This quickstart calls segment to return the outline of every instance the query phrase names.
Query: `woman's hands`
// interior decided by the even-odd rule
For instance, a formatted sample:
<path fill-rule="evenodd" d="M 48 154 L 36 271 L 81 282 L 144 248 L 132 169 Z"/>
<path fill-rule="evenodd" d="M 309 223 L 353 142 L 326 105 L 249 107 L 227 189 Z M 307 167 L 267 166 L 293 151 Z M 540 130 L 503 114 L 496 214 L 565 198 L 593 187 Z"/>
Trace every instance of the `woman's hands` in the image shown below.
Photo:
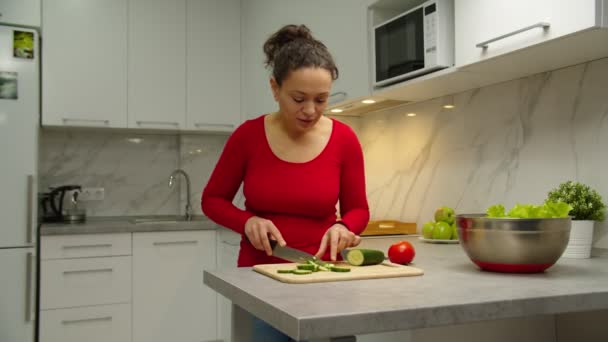
<path fill-rule="evenodd" d="M 251 243 L 256 249 L 265 251 L 268 256 L 272 255 L 272 249 L 270 245 L 269 238 L 277 241 L 280 246 L 285 246 L 286 243 L 277 227 L 269 220 L 255 216 L 253 216 L 247 220 L 245 224 L 245 235 Z"/>
<path fill-rule="evenodd" d="M 337 255 L 339 253 L 346 248 L 350 247 L 354 247 L 360 244 L 361 238 L 350 231 L 342 224 L 336 223 L 329 228 L 324 235 L 321 241 L 320 247 L 315 256 L 320 259 L 324 254 L 329 244 L 330 249 L 330 257 L 332 261 L 336 261 Z"/>

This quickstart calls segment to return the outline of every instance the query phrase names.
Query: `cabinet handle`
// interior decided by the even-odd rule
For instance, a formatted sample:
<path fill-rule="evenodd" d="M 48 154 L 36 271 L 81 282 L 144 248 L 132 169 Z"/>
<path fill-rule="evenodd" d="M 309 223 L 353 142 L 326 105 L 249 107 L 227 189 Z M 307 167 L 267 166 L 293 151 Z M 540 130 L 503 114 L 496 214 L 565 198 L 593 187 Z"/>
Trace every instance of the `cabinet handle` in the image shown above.
<path fill-rule="evenodd" d="M 27 281 L 26 296 L 26 321 L 34 321 L 36 318 L 35 299 L 36 293 L 35 289 L 36 269 L 35 265 L 36 263 L 36 256 L 32 253 L 27 253 L 26 258 L 26 270 L 27 276 L 26 283 Z"/>
<path fill-rule="evenodd" d="M 76 270 L 64 271 L 63 274 L 66 275 L 70 274 L 87 273 L 94 273 L 111 272 L 114 270 L 111 268 L 104 268 L 102 269 L 98 269 L 80 270 Z"/>
<path fill-rule="evenodd" d="M 228 128 L 230 129 L 235 127 L 235 125 L 233 124 L 224 124 L 204 123 L 199 123 L 197 122 L 193 125 L 197 128 L 207 128 L 205 127 L 214 128 Z"/>
<path fill-rule="evenodd" d="M 27 240 L 28 243 L 33 243 L 35 238 L 33 218 L 33 210 L 34 204 L 33 206 L 34 190 L 34 175 L 27 175 L 27 197 L 26 212 L 27 216 L 26 218 Z"/>
<path fill-rule="evenodd" d="M 176 245 L 197 244 L 199 242 L 195 240 L 189 240 L 187 241 L 176 241 L 158 242 L 153 242 L 153 245 L 156 246 Z"/>
<path fill-rule="evenodd" d="M 178 122 L 160 121 L 136 121 L 136 124 L 140 126 L 147 125 L 167 125 L 179 127 L 179 123 Z"/>
<path fill-rule="evenodd" d="M 101 123 L 105 125 L 109 125 L 110 121 L 111 120 L 105 119 L 87 119 L 75 118 L 71 118 L 63 117 L 62 120 L 63 124 L 67 124 L 70 122 L 78 123 L 79 122 L 84 123 L 88 123 L 92 124 L 97 123 Z"/>
<path fill-rule="evenodd" d="M 62 320 L 62 324 L 66 325 L 71 324 L 87 322 L 100 321 L 112 321 L 112 317 L 110 316 L 105 316 L 103 317 L 97 317 L 80 319 L 72 320 Z"/>
<path fill-rule="evenodd" d="M 488 48 L 489 44 L 508 37 L 536 28 L 543 28 L 544 31 L 550 27 L 550 23 L 546 22 L 540 22 L 514 31 L 488 40 L 480 43 L 476 44 L 476 47 L 484 49 Z"/>
<path fill-rule="evenodd" d="M 238 247 L 240 246 L 240 243 L 232 243 L 226 240 L 223 240 L 222 238 L 221 243 L 231 246 Z"/>
<path fill-rule="evenodd" d="M 112 244 L 92 244 L 88 245 L 70 245 L 62 246 L 62 248 L 67 250 L 68 249 L 88 248 L 107 248 L 112 247 Z"/>
<path fill-rule="evenodd" d="M 348 95 L 347 92 L 341 91 L 333 93 L 329 96 L 330 101 L 329 99 L 328 103 L 331 105 L 331 104 L 339 102 L 345 99 L 346 99 L 347 95 Z M 333 98 L 336 96 L 341 96 L 337 98 Z"/>

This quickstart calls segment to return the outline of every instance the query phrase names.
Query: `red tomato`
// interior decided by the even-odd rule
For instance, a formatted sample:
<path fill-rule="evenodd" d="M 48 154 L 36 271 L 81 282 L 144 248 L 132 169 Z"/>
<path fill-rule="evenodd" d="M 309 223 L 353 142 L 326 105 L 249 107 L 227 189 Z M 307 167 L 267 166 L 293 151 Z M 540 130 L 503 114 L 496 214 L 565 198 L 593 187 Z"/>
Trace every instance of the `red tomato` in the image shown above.
<path fill-rule="evenodd" d="M 391 262 L 399 264 L 409 264 L 413 260 L 415 255 L 415 251 L 413 246 L 410 242 L 406 241 L 400 241 L 390 246 L 388 253 L 389 258 Z"/>

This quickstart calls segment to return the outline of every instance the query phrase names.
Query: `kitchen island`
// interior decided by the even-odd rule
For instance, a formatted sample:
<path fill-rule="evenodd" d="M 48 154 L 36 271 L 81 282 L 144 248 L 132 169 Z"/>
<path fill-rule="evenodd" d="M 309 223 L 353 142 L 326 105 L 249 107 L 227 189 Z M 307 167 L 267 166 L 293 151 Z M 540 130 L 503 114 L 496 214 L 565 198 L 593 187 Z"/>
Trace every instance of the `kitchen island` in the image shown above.
<path fill-rule="evenodd" d="M 415 266 L 425 271 L 424 276 L 295 285 L 282 283 L 246 268 L 227 270 L 205 271 L 204 280 L 207 285 L 233 302 L 233 341 L 247 341 L 248 317 L 252 314 L 261 318 L 298 341 L 323 338 L 344 341 L 354 340 L 354 335 L 462 324 L 485 321 L 608 309 L 608 258 L 574 259 L 560 259 L 556 265 L 539 274 L 502 274 L 482 271 L 472 264 L 459 245 L 444 245 L 423 243 L 413 236 L 405 238 L 413 243 L 416 249 Z M 369 246 L 385 250 L 389 246 Z"/>

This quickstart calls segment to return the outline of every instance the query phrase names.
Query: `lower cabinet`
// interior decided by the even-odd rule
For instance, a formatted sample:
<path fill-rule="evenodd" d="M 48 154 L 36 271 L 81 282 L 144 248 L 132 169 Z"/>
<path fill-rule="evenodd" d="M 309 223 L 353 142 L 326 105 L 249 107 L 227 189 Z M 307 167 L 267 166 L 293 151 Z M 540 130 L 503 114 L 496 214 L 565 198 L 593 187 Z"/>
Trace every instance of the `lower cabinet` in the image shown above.
<path fill-rule="evenodd" d="M 203 284 L 203 270 L 216 268 L 216 231 L 205 231 L 151 232 L 133 233 L 133 294 L 132 299 L 133 321 L 133 342 L 150 342 L 213 341 L 218 339 L 217 328 L 217 293 Z"/>
<path fill-rule="evenodd" d="M 55 342 L 105 342 L 109 341 L 116 342 L 127 342 L 131 341 L 131 304 L 113 304 L 111 305 L 103 305 L 52 310 L 47 310 L 42 313 L 40 320 L 40 329 L 39 340 L 43 342 L 50 341 Z"/>
<path fill-rule="evenodd" d="M 227 269 L 236 268 L 240 246 L 241 235 L 231 230 L 224 228 L 218 228 L 217 233 L 217 264 L 219 269 Z M 231 330 L 232 320 L 232 302 L 221 295 L 218 295 L 218 305 L 217 309 L 218 325 L 218 339 L 227 342 L 232 341 L 232 334 Z"/>
<path fill-rule="evenodd" d="M 40 283 L 39 342 L 79 342 L 83 341 L 94 342 L 131 342 L 131 292 L 132 288 L 131 277 L 131 233 L 120 233 L 118 234 L 93 234 L 42 236 L 40 240 Z"/>

